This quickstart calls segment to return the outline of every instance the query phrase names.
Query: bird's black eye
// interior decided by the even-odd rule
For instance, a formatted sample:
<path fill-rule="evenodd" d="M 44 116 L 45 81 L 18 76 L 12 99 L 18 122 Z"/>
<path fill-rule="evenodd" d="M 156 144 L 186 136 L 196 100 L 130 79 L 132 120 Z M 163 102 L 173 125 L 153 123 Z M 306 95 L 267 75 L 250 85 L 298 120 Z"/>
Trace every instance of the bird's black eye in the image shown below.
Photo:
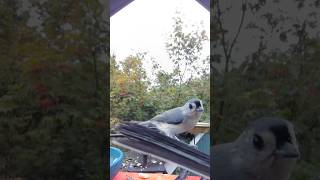
<path fill-rule="evenodd" d="M 200 101 L 196 101 L 196 103 L 195 101 L 196 107 L 201 107 L 201 105 Z"/>
<path fill-rule="evenodd" d="M 192 109 L 193 107 L 190 103 L 189 105 L 189 109 Z"/>
<path fill-rule="evenodd" d="M 253 138 L 253 143 L 256 149 L 261 150 L 262 150 L 264 146 L 264 142 L 261 136 L 260 136 L 256 134 L 255 134 Z"/>

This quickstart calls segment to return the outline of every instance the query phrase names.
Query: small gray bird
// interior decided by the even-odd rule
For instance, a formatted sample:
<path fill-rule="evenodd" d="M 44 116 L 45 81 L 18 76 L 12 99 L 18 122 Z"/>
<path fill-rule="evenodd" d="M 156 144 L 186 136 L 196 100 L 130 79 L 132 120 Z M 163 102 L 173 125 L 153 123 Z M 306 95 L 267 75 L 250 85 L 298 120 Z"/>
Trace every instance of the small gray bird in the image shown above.
<path fill-rule="evenodd" d="M 159 130 L 169 137 L 177 139 L 176 135 L 179 134 L 189 131 L 194 128 L 197 123 L 201 117 L 202 114 L 204 110 L 202 102 L 200 99 L 194 99 L 196 98 L 192 99 L 191 99 L 183 106 L 168 110 L 154 117 L 148 121 L 140 123 L 142 125 L 146 126 L 150 128 L 154 128 Z"/>
<path fill-rule="evenodd" d="M 217 145 L 212 148 L 212 159 L 213 163 L 212 170 L 214 180 L 288 180 L 295 165 L 296 161 L 299 156 L 299 152 L 297 142 L 292 124 L 286 120 L 278 118 L 260 118 L 254 122 L 233 142 L 225 144 Z"/>
<path fill-rule="evenodd" d="M 168 110 L 152 118 L 151 120 L 141 123 L 139 124 L 146 126 L 150 128 L 154 128 L 158 130 L 168 136 L 177 140 L 179 140 L 176 135 L 179 134 L 189 131 L 194 128 L 197 123 L 201 117 L 202 114 L 204 110 L 203 105 L 201 100 L 193 98 L 194 99 L 191 99 L 183 106 Z M 187 176 L 188 172 L 186 169 L 181 169 L 181 172 L 178 178 L 177 177 L 178 180 L 183 179 Z M 194 145 L 189 145 L 195 148 L 198 148 Z"/>
<path fill-rule="evenodd" d="M 150 132 L 150 130 L 154 130 L 171 138 L 173 137 L 172 144 L 176 143 L 173 141 L 177 140 L 180 141 L 176 135 L 189 131 L 194 128 L 200 119 L 202 114 L 204 110 L 203 105 L 201 99 L 191 99 L 183 106 L 168 110 L 158 115 L 147 121 L 139 123 L 135 122 L 148 128 L 143 131 L 146 132 Z M 179 176 L 180 179 L 185 177 L 188 173 L 187 169 L 181 169 L 181 176 Z M 161 144 L 161 139 L 153 139 L 154 142 L 160 141 L 159 143 Z M 114 135 L 111 137 L 120 137 L 123 135 Z M 198 148 L 194 145 L 187 145 L 193 148 Z M 118 139 L 120 141 L 114 141 L 114 143 L 122 142 Z M 123 142 L 119 144 L 121 145 L 127 144 Z M 144 155 L 145 159 L 148 155 Z M 141 141 L 140 144 L 144 144 Z M 147 137 L 147 135 L 144 136 Z M 117 128 L 120 129 L 122 128 Z M 131 147 L 126 147 L 129 148 Z"/>

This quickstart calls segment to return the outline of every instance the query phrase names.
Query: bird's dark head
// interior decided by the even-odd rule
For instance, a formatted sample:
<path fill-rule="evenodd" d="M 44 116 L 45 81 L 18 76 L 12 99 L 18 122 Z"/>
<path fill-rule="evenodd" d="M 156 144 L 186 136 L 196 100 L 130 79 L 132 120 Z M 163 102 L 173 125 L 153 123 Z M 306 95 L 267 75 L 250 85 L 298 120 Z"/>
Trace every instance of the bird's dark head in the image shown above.
<path fill-rule="evenodd" d="M 185 104 L 185 108 L 186 106 L 189 110 L 190 111 L 195 112 L 193 111 L 200 113 L 202 113 L 204 110 L 202 102 L 200 99 L 192 98 L 194 99 L 191 99 Z"/>
<path fill-rule="evenodd" d="M 250 125 L 249 130 L 250 133 L 248 133 L 249 137 L 249 142 L 251 142 L 251 149 L 262 157 L 265 156 L 273 155 L 278 158 L 298 158 L 300 154 L 298 148 L 293 128 L 292 124 L 288 121 L 280 118 L 272 118 L 264 117 L 266 118 L 261 118 L 255 121 Z"/>

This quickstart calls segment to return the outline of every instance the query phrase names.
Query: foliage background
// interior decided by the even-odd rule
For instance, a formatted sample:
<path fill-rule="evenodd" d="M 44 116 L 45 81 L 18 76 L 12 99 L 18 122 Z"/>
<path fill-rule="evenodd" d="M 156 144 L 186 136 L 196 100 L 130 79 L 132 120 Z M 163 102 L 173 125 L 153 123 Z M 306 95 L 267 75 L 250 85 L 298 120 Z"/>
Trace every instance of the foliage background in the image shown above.
<path fill-rule="evenodd" d="M 0 5 L 0 148 L 0 179 L 16 178 L 29 179 L 106 179 L 106 149 L 105 145 L 106 113 L 106 76 L 107 60 L 106 56 L 108 40 L 108 21 L 104 7 L 98 0 L 82 1 L 69 0 L 61 1 L 43 1 L 1 0 Z"/>
<path fill-rule="evenodd" d="M 185 23 L 180 16 L 175 16 L 174 21 L 173 28 L 166 44 L 168 54 L 170 58 L 173 67 L 173 71 L 169 72 L 160 67 L 159 63 L 160 59 L 148 58 L 147 53 L 139 52 L 130 56 L 123 60 L 116 59 L 116 56 L 111 56 L 110 75 L 110 104 L 111 128 L 118 122 L 131 120 L 136 121 L 146 121 L 158 114 L 173 108 L 184 105 L 186 101 L 194 97 L 200 98 L 203 102 L 205 109 L 205 113 L 200 121 L 209 121 L 210 106 L 209 62 L 209 56 L 202 60 L 201 55 L 204 41 L 208 41 L 206 34 L 200 27 L 194 30 L 188 32 L 184 29 Z M 155 77 L 147 77 L 143 64 L 145 61 L 152 61 L 152 75 Z"/>
<path fill-rule="evenodd" d="M 211 29 L 211 52 L 213 83 L 212 127 L 214 144 L 232 141 L 239 135 L 249 122 L 262 116 L 276 116 L 288 119 L 294 124 L 296 133 L 300 148 L 301 156 L 291 178 L 293 180 L 302 180 L 311 179 L 319 175 L 320 169 L 320 133 L 320 103 L 320 83 L 319 79 L 320 71 L 319 6 L 319 1 L 267 1 L 263 0 L 223 1 L 217 0 L 213 2 Z"/>

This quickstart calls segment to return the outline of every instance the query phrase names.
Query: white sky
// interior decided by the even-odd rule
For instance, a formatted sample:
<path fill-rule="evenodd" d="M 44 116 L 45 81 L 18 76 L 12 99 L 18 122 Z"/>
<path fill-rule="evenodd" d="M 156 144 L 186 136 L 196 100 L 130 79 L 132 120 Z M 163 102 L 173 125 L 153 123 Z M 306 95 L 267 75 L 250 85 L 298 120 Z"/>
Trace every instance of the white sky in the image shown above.
<path fill-rule="evenodd" d="M 182 15 L 182 19 L 185 24 L 190 27 L 194 25 L 204 29 L 206 32 L 208 37 L 210 37 L 210 15 L 208 11 L 197 2 L 194 0 L 135 0 L 110 18 L 110 51 L 111 55 L 116 55 L 116 60 L 121 61 L 130 55 L 134 55 L 140 52 L 147 52 L 149 58 L 144 62 L 144 66 L 147 72 L 147 76 L 151 78 L 151 68 L 150 57 L 151 57 L 158 61 L 163 70 L 170 72 L 172 69 L 172 65 L 167 54 L 165 43 L 173 29 L 173 17 L 175 16 L 177 9 Z M 210 45 L 208 40 L 204 45 L 202 56 L 205 57 L 210 55 Z"/>

